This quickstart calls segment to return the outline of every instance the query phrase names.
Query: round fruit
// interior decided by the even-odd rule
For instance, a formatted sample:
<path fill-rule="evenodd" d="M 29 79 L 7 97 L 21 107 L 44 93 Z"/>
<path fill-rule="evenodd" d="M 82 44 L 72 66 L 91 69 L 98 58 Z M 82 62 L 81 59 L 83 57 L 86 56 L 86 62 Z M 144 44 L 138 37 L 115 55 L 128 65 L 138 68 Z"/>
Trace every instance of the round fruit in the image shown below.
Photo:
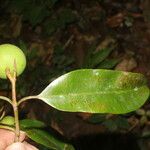
<path fill-rule="evenodd" d="M 10 72 L 13 72 L 14 68 L 14 62 L 16 63 L 16 67 L 17 75 L 18 76 L 24 71 L 26 64 L 26 58 L 24 54 L 21 49 L 14 45 L 10 44 L 3 44 L 1 45 L 0 46 L 0 78 L 4 79 L 8 78 L 6 76 L 6 68 L 10 69 Z"/>

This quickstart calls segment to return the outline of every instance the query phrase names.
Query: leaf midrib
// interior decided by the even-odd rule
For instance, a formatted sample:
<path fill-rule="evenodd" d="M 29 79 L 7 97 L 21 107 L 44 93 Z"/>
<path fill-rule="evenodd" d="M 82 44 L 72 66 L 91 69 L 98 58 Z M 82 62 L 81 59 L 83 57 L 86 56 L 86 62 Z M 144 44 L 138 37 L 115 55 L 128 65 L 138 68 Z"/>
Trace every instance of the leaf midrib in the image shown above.
<path fill-rule="evenodd" d="M 147 86 L 141 86 L 143 87 L 138 87 L 140 88 L 136 87 L 137 89 L 136 90 L 134 89 L 125 90 L 111 91 L 104 91 L 94 92 L 90 92 L 84 93 L 86 92 L 80 93 L 67 93 L 69 94 L 65 93 L 59 94 L 53 94 L 55 95 L 52 94 L 50 95 L 45 92 L 42 93 L 38 96 L 42 96 L 47 95 L 54 97 L 61 96 L 66 96 L 81 95 L 93 95 L 97 94 L 95 95 L 108 94 L 118 94 L 132 92 L 132 91 L 136 92 L 140 91 L 138 90 Z"/>

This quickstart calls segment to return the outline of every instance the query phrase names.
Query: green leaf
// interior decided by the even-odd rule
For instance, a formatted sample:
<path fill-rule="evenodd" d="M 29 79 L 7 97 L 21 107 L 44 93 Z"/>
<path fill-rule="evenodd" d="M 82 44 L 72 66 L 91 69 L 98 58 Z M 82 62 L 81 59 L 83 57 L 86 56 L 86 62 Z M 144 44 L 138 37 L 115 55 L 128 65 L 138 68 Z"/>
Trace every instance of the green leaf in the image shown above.
<path fill-rule="evenodd" d="M 87 50 L 84 60 L 83 65 L 82 63 L 82 68 L 93 68 L 91 65 L 92 60 L 91 57 L 92 56 L 94 51 L 95 51 L 97 46 L 94 44 L 92 44 Z"/>
<path fill-rule="evenodd" d="M 15 121 L 14 117 L 10 116 L 7 116 L 3 117 L 0 121 L 0 128 L 9 130 L 14 131 Z"/>
<path fill-rule="evenodd" d="M 29 119 L 22 119 L 24 120 L 20 120 L 20 125 L 22 129 L 31 128 L 42 128 L 47 126 L 42 122 L 37 120 Z"/>
<path fill-rule="evenodd" d="M 0 119 L 0 124 L 11 126 L 14 126 L 15 122 L 15 121 L 14 117 L 10 116 L 5 116 L 1 121 Z"/>
<path fill-rule="evenodd" d="M 105 60 L 99 64 L 97 68 L 104 69 L 110 69 L 116 66 L 119 61 L 120 60 L 114 59 L 107 59 Z"/>
<path fill-rule="evenodd" d="M 113 48 L 106 48 L 104 49 L 103 49 L 95 53 L 91 58 L 91 66 L 94 67 L 100 63 L 108 57 L 111 52 L 112 52 Z"/>
<path fill-rule="evenodd" d="M 29 129 L 24 131 L 26 132 L 28 137 L 30 138 L 34 141 L 42 145 L 44 145 L 44 146 L 53 150 L 74 150 L 73 146 L 69 144 L 67 144 L 57 139 L 53 136 L 42 130 L 36 129 Z"/>
<path fill-rule="evenodd" d="M 76 112 L 104 113 L 111 113 L 116 114 L 127 113 L 135 110 L 142 106 L 146 100 L 149 96 L 149 89 L 146 84 L 146 80 L 142 74 L 117 71 L 98 69 L 85 69 L 73 71 L 62 76 L 53 81 L 42 93 L 37 96 L 40 99 L 49 105 L 55 108 L 63 111 Z"/>

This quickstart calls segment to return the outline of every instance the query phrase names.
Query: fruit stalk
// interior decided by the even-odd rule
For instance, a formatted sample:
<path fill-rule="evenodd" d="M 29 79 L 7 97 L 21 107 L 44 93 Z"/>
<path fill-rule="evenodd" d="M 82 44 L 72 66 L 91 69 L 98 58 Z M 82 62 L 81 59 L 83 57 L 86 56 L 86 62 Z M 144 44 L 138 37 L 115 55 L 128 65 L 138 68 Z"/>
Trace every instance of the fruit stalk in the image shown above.
<path fill-rule="evenodd" d="M 12 104 L 14 113 L 15 123 L 15 142 L 19 142 L 20 131 L 19 122 L 18 106 L 18 105 L 16 97 L 16 64 L 14 61 L 14 70 L 12 74 L 10 71 L 10 69 L 6 69 L 6 74 L 11 83 L 12 89 Z"/>

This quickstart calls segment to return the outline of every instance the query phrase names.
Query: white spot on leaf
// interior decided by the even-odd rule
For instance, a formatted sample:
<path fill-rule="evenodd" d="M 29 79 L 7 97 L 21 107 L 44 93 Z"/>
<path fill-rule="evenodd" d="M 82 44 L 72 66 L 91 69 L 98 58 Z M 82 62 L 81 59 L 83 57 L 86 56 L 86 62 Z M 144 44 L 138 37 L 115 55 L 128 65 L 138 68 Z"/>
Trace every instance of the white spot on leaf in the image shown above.
<path fill-rule="evenodd" d="M 93 70 L 93 74 L 97 76 L 99 75 L 99 72 L 97 70 Z"/>
<path fill-rule="evenodd" d="M 136 87 L 135 86 L 134 91 L 137 91 L 139 89 Z"/>

